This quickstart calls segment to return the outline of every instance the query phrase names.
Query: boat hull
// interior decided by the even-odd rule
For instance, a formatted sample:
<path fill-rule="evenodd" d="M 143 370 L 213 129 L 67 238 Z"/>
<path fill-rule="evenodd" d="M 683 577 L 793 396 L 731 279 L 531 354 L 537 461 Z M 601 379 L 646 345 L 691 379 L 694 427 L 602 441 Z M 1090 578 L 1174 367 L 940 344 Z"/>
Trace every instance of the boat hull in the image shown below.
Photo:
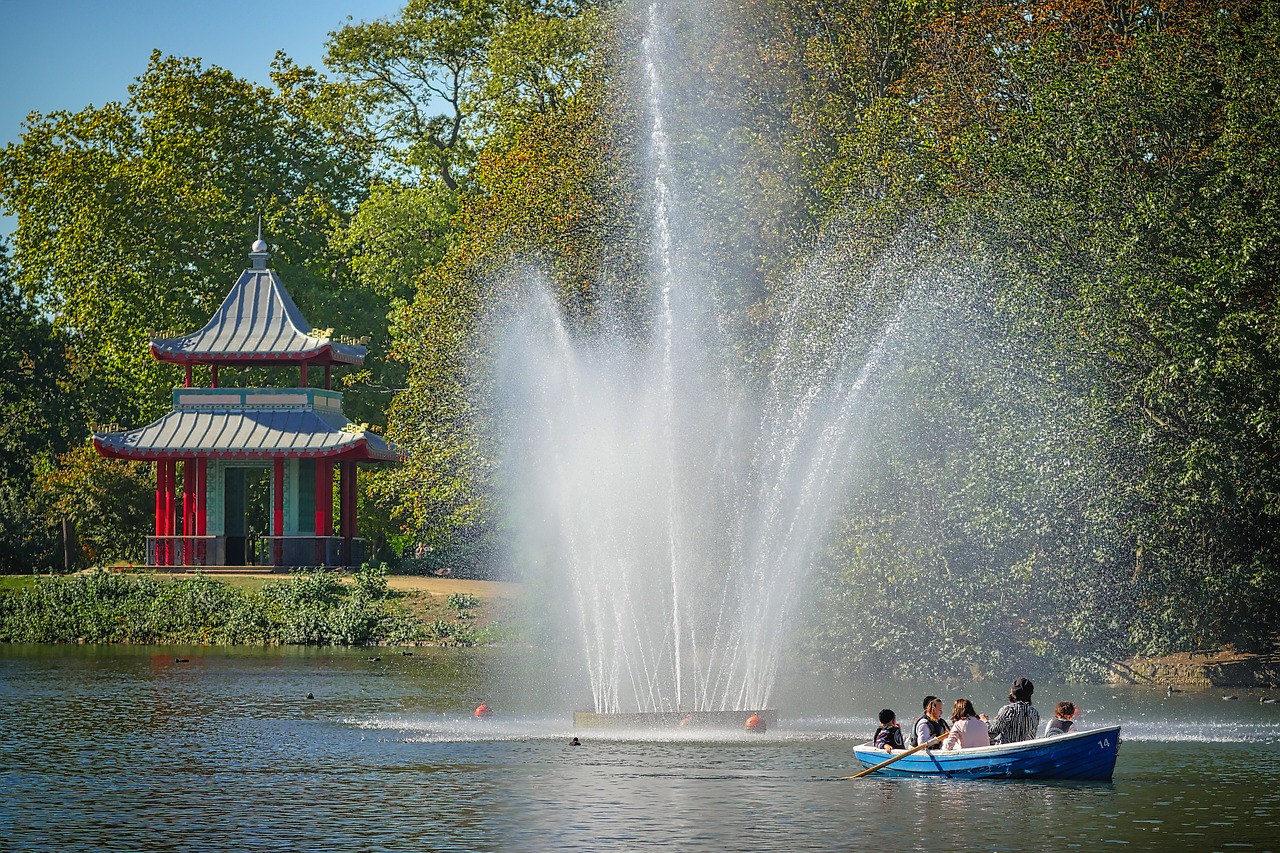
<path fill-rule="evenodd" d="M 1120 741 L 1120 727 L 1116 726 L 1011 744 L 951 751 L 921 750 L 877 771 L 875 775 L 898 776 L 940 776 L 948 778 L 982 779 L 987 778 L 1108 781 L 1112 779 Z M 864 743 L 853 750 L 856 758 L 865 769 L 879 764 L 894 756 Z"/>

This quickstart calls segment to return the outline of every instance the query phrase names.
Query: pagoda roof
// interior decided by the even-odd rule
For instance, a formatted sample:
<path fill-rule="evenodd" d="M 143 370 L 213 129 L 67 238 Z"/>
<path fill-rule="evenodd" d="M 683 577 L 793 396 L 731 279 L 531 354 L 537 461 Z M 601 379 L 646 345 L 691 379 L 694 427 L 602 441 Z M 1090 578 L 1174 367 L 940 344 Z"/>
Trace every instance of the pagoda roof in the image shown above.
<path fill-rule="evenodd" d="M 174 410 L 148 426 L 129 431 L 93 434 L 93 443 L 100 454 L 113 458 L 146 461 L 174 458 L 207 457 L 254 459 L 295 458 L 336 458 L 391 462 L 400 460 L 399 451 L 377 434 L 351 423 L 341 412 L 341 394 L 320 389 L 184 389 L 176 389 Z"/>
<path fill-rule="evenodd" d="M 230 364 L 235 365 L 297 363 L 362 365 L 367 351 L 367 347 L 334 341 L 327 331 L 316 335 L 275 272 L 255 264 L 255 268 L 245 270 L 208 323 L 197 332 L 177 337 L 158 337 L 151 339 L 151 352 L 158 361 L 184 364 Z"/>

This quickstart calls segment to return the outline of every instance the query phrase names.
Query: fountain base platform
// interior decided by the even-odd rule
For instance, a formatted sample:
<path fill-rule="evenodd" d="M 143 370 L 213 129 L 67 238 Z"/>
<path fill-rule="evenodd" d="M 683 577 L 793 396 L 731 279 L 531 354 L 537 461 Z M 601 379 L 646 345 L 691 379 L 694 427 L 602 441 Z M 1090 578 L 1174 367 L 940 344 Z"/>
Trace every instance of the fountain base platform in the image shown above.
<path fill-rule="evenodd" d="M 777 711 L 770 709 L 727 711 L 670 711 L 627 713 L 604 713 L 577 711 L 573 713 L 573 725 L 575 729 L 620 730 L 636 730 L 707 729 L 740 731 L 744 729 L 747 719 L 754 714 L 763 720 L 768 730 L 774 729 L 778 723 Z"/>

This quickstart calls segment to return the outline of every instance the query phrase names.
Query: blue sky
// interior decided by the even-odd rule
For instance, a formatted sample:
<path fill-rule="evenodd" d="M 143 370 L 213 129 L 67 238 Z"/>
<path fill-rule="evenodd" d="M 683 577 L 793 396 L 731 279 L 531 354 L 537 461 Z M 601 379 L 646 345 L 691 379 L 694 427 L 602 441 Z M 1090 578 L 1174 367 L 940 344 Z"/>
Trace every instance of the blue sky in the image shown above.
<path fill-rule="evenodd" d="M 344 24 L 348 15 L 358 21 L 392 17 L 405 5 L 402 0 L 119 0 L 0 0 L 0 145 L 18 141 L 23 120 L 30 111 L 77 110 L 127 98 L 127 85 L 145 70 L 152 49 L 175 55 L 200 57 L 206 66 L 218 65 L 240 76 L 261 83 L 269 82 L 270 63 L 277 49 L 284 49 L 298 64 L 321 67 L 326 34 Z"/>
<path fill-rule="evenodd" d="M 128 97 L 127 86 L 145 70 L 153 48 L 171 55 L 201 57 L 205 66 L 218 65 L 244 78 L 267 85 L 271 63 L 276 51 L 282 49 L 299 64 L 321 68 L 327 34 L 343 25 L 349 15 L 356 21 L 395 17 L 405 0 L 150 0 L 0 0 L 0 146 L 18 141 L 29 112 L 75 111 Z M 11 234 L 16 226 L 15 218 L 0 214 L 0 236 Z"/>

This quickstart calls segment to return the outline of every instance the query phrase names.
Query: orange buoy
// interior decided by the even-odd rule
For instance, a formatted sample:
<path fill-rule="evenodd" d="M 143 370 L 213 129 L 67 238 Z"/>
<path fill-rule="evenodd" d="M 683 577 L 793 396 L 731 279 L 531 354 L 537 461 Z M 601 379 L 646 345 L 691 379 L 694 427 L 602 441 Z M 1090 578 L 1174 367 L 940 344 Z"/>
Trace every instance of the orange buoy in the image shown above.
<path fill-rule="evenodd" d="M 744 727 L 747 732 L 762 734 L 766 732 L 767 728 L 765 720 L 757 714 L 753 713 L 746 721 Z"/>
<path fill-rule="evenodd" d="M 489 718 L 493 714 L 492 710 L 486 703 L 482 703 L 474 710 L 474 717 L 480 719 Z"/>

